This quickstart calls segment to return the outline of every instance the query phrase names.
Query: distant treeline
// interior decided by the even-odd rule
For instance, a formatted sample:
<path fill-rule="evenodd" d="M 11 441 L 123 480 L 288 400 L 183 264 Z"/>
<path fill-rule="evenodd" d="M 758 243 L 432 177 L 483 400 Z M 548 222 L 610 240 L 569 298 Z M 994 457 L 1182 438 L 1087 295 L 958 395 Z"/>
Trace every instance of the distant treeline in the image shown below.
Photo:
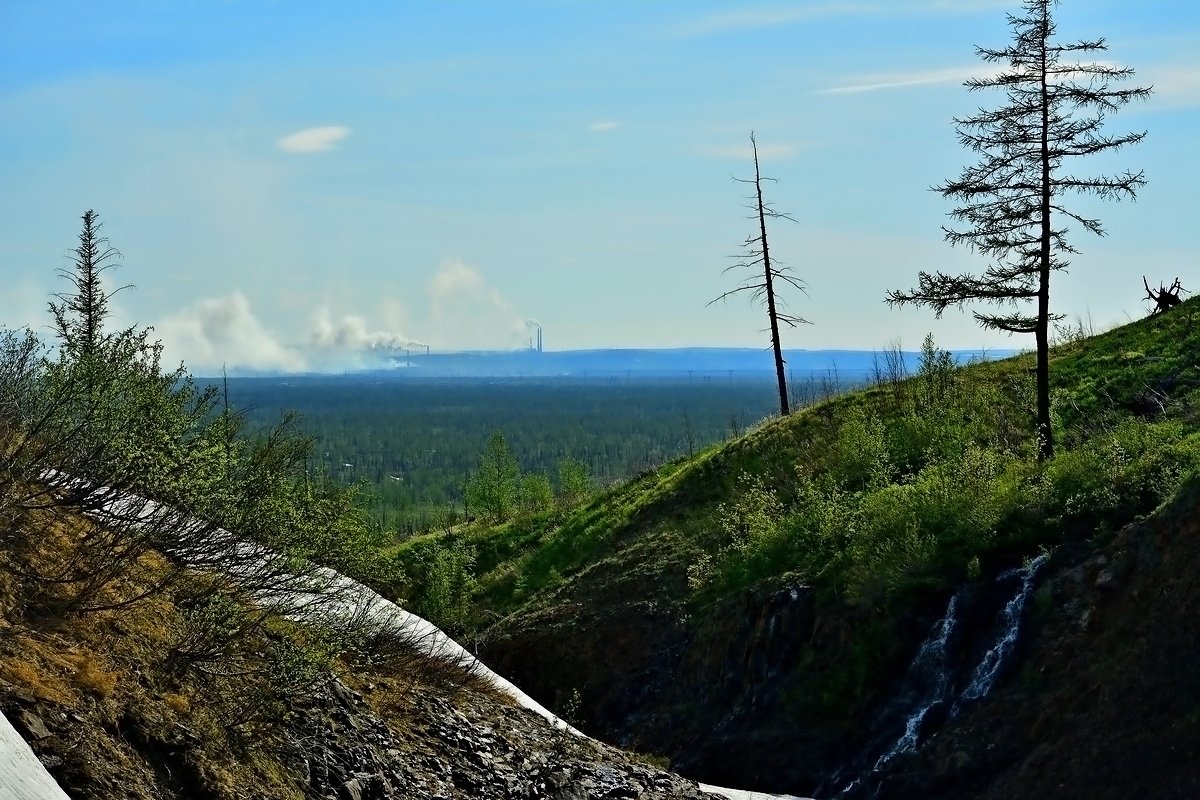
<path fill-rule="evenodd" d="M 469 379 L 412 380 L 388 375 L 350 375 L 228 379 L 229 404 L 245 412 L 252 424 L 269 425 L 286 409 L 303 414 L 303 427 L 316 441 L 311 471 L 349 483 L 366 482 L 373 513 L 385 527 L 403 533 L 424 529 L 449 504 L 461 509 L 465 485 L 493 431 L 502 431 L 525 473 L 544 474 L 556 483 L 559 463 L 570 457 L 585 463 L 595 484 L 614 483 L 744 430 L 773 412 L 776 397 L 770 378 L 711 377 L 688 379 L 609 378 Z M 798 405 L 848 389 L 856 381 L 828 372 L 816 378 L 792 380 Z"/>

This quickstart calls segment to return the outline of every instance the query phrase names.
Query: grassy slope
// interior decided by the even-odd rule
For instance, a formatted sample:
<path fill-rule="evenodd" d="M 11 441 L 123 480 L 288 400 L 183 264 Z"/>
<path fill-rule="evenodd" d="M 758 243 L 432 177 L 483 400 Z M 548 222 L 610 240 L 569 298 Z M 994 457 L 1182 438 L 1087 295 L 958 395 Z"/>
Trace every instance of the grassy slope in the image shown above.
<path fill-rule="evenodd" d="M 524 604 L 544 602 L 565 579 L 633 546 L 641 538 L 666 536 L 666 544 L 692 551 L 711 551 L 723 538 L 713 523 L 719 504 L 731 501 L 738 490 L 737 477 L 743 473 L 763 475 L 775 481 L 786 502 L 796 465 L 814 456 L 816 450 L 828 446 L 826 420 L 842 418 L 853 408 L 884 410 L 890 387 L 868 389 L 811 407 L 789 417 L 772 419 L 741 437 L 708 448 L 693 457 L 676 460 L 658 470 L 598 496 L 582 508 L 467 533 L 477 551 L 481 607 L 506 615 Z M 1139 413 L 1155 412 L 1157 405 L 1171 397 L 1178 398 L 1200 383 L 1200 322 L 1193 316 L 1200 312 L 1200 298 L 1162 316 L 1148 318 L 1087 339 L 1060 346 L 1052 353 L 1052 373 L 1062 448 L 1070 449 L 1105 426 Z M 1026 379 L 1034 361 L 1028 355 L 970 366 L 964 372 L 970 379 L 995 385 Z M 1026 420 L 1016 420 L 1023 434 L 1028 435 Z"/>
<path fill-rule="evenodd" d="M 479 576 L 474 621 L 498 663 L 551 704 L 570 686 L 583 692 L 583 713 L 604 728 L 605 705 L 629 689 L 604 671 L 647 669 L 658 637 L 662 648 L 696 649 L 696 636 L 709 636 L 702 646 L 718 651 L 732 628 L 720 615 L 755 615 L 739 598 L 769 596 L 772 587 L 814 581 L 828 590 L 805 634 L 813 637 L 798 659 L 808 677 L 788 688 L 790 714 L 838 716 L 834 723 L 848 729 L 886 692 L 887 672 L 902 669 L 911 633 L 923 629 L 922 613 L 940 607 L 949 588 L 969 575 L 968 555 L 982 555 L 984 572 L 1069 538 L 1117 528 L 1157 505 L 1195 461 L 1197 420 L 1191 394 L 1200 381 L 1200 301 L 1193 300 L 1169 313 L 1057 347 L 1051 359 L 1061 456 L 1044 471 L 1033 462 L 1029 417 L 1031 356 L 970 366 L 959 377 L 975 398 L 956 422 L 977 447 L 999 459 L 998 494 L 1013 506 L 994 520 L 999 533 L 985 541 L 937 542 L 919 569 L 901 569 L 909 592 L 859 591 L 856 603 L 845 604 L 844 572 L 815 573 L 793 543 L 730 580 L 689 587 L 689 572 L 707 557 L 729 562 L 730 535 L 718 522 L 723 504 L 733 504 L 745 489 L 738 477 L 744 473 L 762 476 L 789 514 L 795 512 L 797 465 L 827 462 L 846 421 L 863 412 L 881 419 L 888 435 L 907 424 L 917 383 L 868 389 L 767 423 L 741 437 L 664 466 L 571 511 L 452 534 L 473 547 Z M 879 491 L 886 498 L 919 494 L 924 466 L 895 465 Z M 953 484 L 961 463 L 949 464 L 942 482 Z M 909 393 L 909 412 L 894 404 L 896 393 Z M 570 636 L 572 649 L 557 648 L 554 639 Z M 1116 465 L 1101 479 L 1091 477 L 1111 462 Z M 685 718 L 670 723 L 687 730 Z M 844 494 L 866 498 L 867 490 Z"/>

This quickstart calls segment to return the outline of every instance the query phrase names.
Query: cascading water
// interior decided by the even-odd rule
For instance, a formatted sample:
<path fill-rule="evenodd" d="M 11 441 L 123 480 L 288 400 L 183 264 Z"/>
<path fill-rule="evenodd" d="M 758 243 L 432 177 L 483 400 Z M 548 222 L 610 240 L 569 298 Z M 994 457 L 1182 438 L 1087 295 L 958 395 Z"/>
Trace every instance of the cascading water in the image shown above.
<path fill-rule="evenodd" d="M 991 690 L 998 675 L 1007 662 L 1016 644 L 1025 607 L 1034 585 L 1038 572 L 1049 556 L 1043 554 L 1032 560 L 1026 566 L 1001 574 L 997 580 L 1020 576 L 1021 587 L 1015 596 L 1005 605 L 1001 618 L 1001 633 L 995 644 L 988 649 L 975 668 L 967 685 L 959 697 L 960 702 L 968 702 L 984 698 Z"/>
<path fill-rule="evenodd" d="M 899 738 L 875 763 L 871 770 L 877 770 L 900 753 L 915 750 L 918 744 L 923 722 L 931 709 L 937 704 L 945 702 L 950 688 L 950 671 L 948 667 L 948 642 L 956 626 L 959 597 L 956 593 L 951 599 L 944 616 L 933 628 L 930 635 L 922 645 L 909 668 L 905 683 L 911 685 L 926 684 L 925 689 L 906 721 L 905 731 Z"/>
<path fill-rule="evenodd" d="M 841 795 L 859 796 L 878 788 L 878 781 L 871 780 L 882 768 L 899 755 L 916 751 L 929 736 L 934 723 L 930 718 L 934 709 L 942 709 L 943 719 L 956 717 L 965 704 L 982 699 L 988 695 L 1015 650 L 1027 602 L 1033 591 L 1037 576 L 1048 557 L 1041 555 L 1022 567 L 1009 570 L 997 576 L 994 582 L 1000 585 L 1019 577 L 1019 587 L 996 616 L 996 628 L 989 645 L 970 669 L 961 669 L 962 658 L 955 658 L 956 650 L 967 649 L 965 633 L 960 635 L 961 619 L 968 596 L 966 589 L 952 596 L 943 617 L 934 624 L 908 668 L 898 699 L 905 720 L 903 732 L 875 760 L 860 761 L 859 776 L 841 789 Z"/>

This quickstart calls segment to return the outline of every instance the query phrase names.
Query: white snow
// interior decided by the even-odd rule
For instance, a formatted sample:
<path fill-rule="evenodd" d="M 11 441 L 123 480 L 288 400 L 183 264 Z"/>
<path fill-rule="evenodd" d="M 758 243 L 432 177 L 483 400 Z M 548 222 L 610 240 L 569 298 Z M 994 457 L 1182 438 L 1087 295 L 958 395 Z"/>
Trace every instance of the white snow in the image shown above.
<path fill-rule="evenodd" d="M 701 790 L 733 800 L 811 800 L 811 798 L 803 798 L 791 795 L 781 795 L 718 787 L 702 783 L 698 785 Z"/>
<path fill-rule="evenodd" d="M 403 609 L 362 584 L 323 566 L 310 575 L 267 582 L 271 587 L 257 592 L 257 599 L 287 615 L 304 622 L 331 621 L 365 623 L 396 636 L 428 656 L 458 665 L 483 679 L 524 708 L 546 719 L 553 726 L 584 738 L 588 738 L 491 669 L 430 622 Z M 234 579 L 276 574 L 283 562 L 282 557 L 264 546 L 243 542 L 225 529 L 209 529 L 194 522 L 180 531 L 181 547 L 173 556 L 192 557 L 193 566 L 216 570 L 236 563 Z M 65 795 L 6 719 L 0 737 L 7 731 L 14 739 L 11 749 L 17 755 L 10 758 L 7 740 L 0 738 L 6 760 L 0 764 L 0 800 L 10 797 L 26 800 L 61 800 Z M 109 513 L 128 519 L 132 516 L 150 523 L 156 519 L 174 520 L 177 512 L 153 501 L 130 495 L 110 505 Z M 804 800 L 796 797 L 731 789 L 701 784 L 701 790 L 733 800 Z M 24 787 L 26 781 L 42 794 L 21 791 L 14 795 L 2 794 L 10 787 Z M 187 544 L 188 533 L 201 533 L 207 538 L 192 548 Z M 58 484 L 69 483 L 60 472 L 48 471 L 46 476 Z"/>
<path fill-rule="evenodd" d="M 29 746 L 6 718 L 0 713 L 0 800 L 69 800 L 68 795 L 59 787 Z"/>

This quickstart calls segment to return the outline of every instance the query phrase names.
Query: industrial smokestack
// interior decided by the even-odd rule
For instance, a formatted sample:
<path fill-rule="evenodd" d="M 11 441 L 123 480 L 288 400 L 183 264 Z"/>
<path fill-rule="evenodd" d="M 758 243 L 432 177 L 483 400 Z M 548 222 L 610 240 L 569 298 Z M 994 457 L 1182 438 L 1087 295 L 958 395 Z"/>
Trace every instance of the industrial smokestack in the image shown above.
<path fill-rule="evenodd" d="M 537 352 L 542 354 L 543 348 L 543 328 L 539 325 L 537 329 Z"/>

